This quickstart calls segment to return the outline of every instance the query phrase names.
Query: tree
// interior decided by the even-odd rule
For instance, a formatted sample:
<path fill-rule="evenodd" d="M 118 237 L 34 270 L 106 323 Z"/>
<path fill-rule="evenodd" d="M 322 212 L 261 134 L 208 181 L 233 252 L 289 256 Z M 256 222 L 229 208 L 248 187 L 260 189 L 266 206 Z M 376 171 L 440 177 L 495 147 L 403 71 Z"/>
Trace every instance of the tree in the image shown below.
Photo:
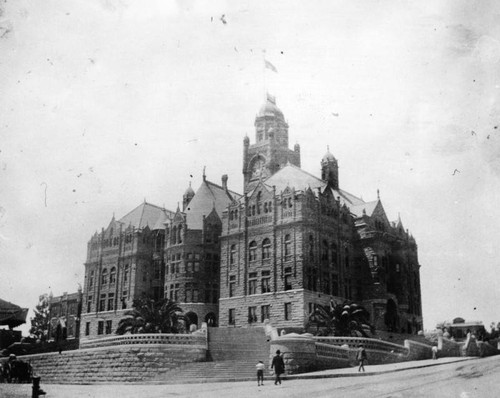
<path fill-rule="evenodd" d="M 184 319 L 184 315 L 182 314 L 182 310 L 177 303 L 166 298 L 161 299 L 156 301 L 145 295 L 134 300 L 132 309 L 125 312 L 125 317 L 120 320 L 116 333 L 120 335 L 127 333 L 135 334 L 136 333 L 179 333 L 183 328 L 183 324 L 179 321 Z"/>
<path fill-rule="evenodd" d="M 31 323 L 30 334 L 43 341 L 47 339 L 48 335 L 49 325 L 50 321 L 49 306 L 49 297 L 47 294 L 39 295 L 39 302 L 36 306 L 34 310 L 34 317 L 30 319 Z"/>
<path fill-rule="evenodd" d="M 325 335 L 342 336 L 358 336 L 368 337 L 368 331 L 373 334 L 375 329 L 369 322 L 369 312 L 363 306 L 346 301 L 342 304 L 338 304 L 331 302 L 329 306 L 317 305 L 314 311 L 309 315 L 308 326 L 316 325 L 318 334 L 321 329 Z"/>

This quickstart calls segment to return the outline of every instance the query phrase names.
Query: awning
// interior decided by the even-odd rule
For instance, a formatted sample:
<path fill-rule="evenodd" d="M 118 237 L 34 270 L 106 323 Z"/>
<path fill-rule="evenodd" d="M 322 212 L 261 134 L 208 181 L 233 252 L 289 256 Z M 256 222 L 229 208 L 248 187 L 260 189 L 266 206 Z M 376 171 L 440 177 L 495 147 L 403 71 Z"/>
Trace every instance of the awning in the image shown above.
<path fill-rule="evenodd" d="M 22 308 L 16 305 L 1 299 L 0 300 L 0 325 L 6 325 L 10 327 L 8 328 L 13 328 L 25 323 L 28 311 L 28 308 Z"/>

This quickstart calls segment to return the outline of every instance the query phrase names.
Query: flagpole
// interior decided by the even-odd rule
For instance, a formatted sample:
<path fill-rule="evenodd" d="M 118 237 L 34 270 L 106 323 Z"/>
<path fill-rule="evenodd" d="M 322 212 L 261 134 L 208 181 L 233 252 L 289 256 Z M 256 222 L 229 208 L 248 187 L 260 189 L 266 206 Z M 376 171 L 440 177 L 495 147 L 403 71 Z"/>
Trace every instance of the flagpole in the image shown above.
<path fill-rule="evenodd" d="M 264 99 L 266 102 L 267 98 L 267 87 L 266 74 L 266 70 L 265 57 L 266 51 L 264 48 L 262 51 L 262 58 L 263 76 L 263 91 Z"/>

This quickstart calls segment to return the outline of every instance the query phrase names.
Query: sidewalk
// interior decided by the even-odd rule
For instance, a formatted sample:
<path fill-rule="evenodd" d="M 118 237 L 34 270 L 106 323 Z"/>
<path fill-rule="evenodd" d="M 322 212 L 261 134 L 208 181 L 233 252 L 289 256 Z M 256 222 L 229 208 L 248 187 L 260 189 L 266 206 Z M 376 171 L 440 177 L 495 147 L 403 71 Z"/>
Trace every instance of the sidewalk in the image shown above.
<path fill-rule="evenodd" d="M 435 360 L 431 359 L 414 361 L 402 362 L 389 364 L 373 365 L 365 364 L 365 368 L 366 372 L 358 372 L 358 367 L 343 368 L 337 369 L 331 369 L 327 370 L 287 376 L 282 378 L 290 380 L 299 379 L 315 379 L 326 378 L 349 377 L 367 376 L 401 371 L 411 369 L 415 369 L 436 366 L 451 363 L 466 361 L 477 358 L 478 357 L 447 357 Z"/>

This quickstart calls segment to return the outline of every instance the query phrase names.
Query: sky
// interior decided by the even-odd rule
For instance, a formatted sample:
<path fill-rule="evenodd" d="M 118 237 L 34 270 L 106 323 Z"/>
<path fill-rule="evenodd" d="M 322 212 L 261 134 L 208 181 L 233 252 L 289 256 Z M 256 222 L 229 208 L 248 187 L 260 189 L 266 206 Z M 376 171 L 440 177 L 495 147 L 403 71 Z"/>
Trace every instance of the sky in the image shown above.
<path fill-rule="evenodd" d="M 500 236 L 496 222 L 500 217 L 500 42 L 500 4 L 492 0 L 376 1 L 226 1 L 32 0 L 4 0 L 0 7 L 0 298 L 33 309 L 42 293 L 75 292 L 83 281 L 88 239 L 108 224 L 114 214 L 118 219 L 144 201 L 175 210 L 190 181 L 195 189 L 200 185 L 204 166 L 208 179 L 219 184 L 222 174 L 229 174 L 229 188 L 241 193 L 243 140 L 246 134 L 255 142 L 253 121 L 269 90 L 288 121 L 290 146 L 300 143 L 302 168 L 320 176 L 320 162 L 328 146 L 339 162 L 341 188 L 368 201 L 377 199 L 377 189 L 390 221 L 399 217 L 418 243 L 425 329 L 433 329 L 438 322 L 459 317 L 486 323 L 500 321 L 499 257 L 495 253 Z M 264 73 L 263 54 L 279 71 Z"/>

